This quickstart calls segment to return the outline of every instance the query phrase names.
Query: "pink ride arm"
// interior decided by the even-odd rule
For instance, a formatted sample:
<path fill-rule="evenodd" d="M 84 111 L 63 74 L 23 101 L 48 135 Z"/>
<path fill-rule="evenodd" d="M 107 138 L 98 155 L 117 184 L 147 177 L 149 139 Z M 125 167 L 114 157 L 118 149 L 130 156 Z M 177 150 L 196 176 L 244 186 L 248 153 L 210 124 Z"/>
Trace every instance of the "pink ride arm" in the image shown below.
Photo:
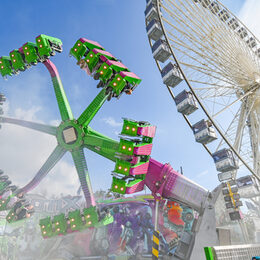
<path fill-rule="evenodd" d="M 152 192 L 155 197 L 175 200 L 192 208 L 198 211 L 201 210 L 209 195 L 209 191 L 192 181 L 187 178 L 181 174 L 173 170 L 170 164 L 163 164 L 151 158 L 150 160 L 148 172 L 146 175 L 145 184 Z"/>

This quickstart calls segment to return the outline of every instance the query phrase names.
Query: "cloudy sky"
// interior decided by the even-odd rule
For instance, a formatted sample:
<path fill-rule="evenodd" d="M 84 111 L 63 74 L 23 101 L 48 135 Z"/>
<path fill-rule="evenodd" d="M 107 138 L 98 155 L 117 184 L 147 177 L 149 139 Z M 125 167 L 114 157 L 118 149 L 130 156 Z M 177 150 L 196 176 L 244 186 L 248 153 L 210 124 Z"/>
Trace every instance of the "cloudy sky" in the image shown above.
<path fill-rule="evenodd" d="M 113 100 L 105 104 L 91 123 L 91 127 L 100 132 L 118 140 L 117 135 L 121 130 L 123 117 L 149 121 L 157 126 L 157 132 L 152 153 L 152 157 L 163 163 L 170 162 L 174 169 L 179 170 L 182 165 L 185 175 L 206 188 L 212 189 L 218 184 L 217 175 L 213 161 L 201 145 L 197 144 L 194 140 L 193 134 L 177 111 L 174 103 L 163 85 L 149 46 L 145 30 L 144 19 L 145 0 L 100 0 L 78 1 L 61 0 L 27 1 L 25 6 L 24 1 L 1 1 L 0 5 L 2 21 L 6 24 L 1 27 L 0 48 L 0 55 L 8 55 L 11 50 L 18 48 L 28 41 L 34 41 L 35 37 L 41 33 L 60 38 L 63 42 L 64 51 L 52 58 L 58 69 L 75 118 L 79 116 L 91 101 L 98 93 L 96 82 L 82 71 L 76 65 L 75 59 L 69 57 L 69 50 L 78 38 L 83 37 L 98 41 L 110 52 L 121 59 L 125 65 L 142 78 L 142 82 L 131 96 L 124 95 L 118 100 Z M 4 93 L 8 100 L 5 105 L 5 115 L 12 117 L 55 125 L 59 124 L 60 119 L 50 78 L 43 65 L 39 64 L 17 76 L 9 77 L 7 81 L 0 79 L 0 92 Z M 35 174 L 48 157 L 56 145 L 55 138 L 41 133 L 11 125 L 3 125 L 0 134 L 0 166 L 10 177 L 14 184 L 21 186 L 25 185 Z M 70 154 L 67 154 L 55 167 L 34 191 L 51 194 L 75 194 L 79 184 Z M 222 0 L 223 4 L 238 16 L 253 32 L 259 39 L 260 31 L 256 20 L 259 16 L 260 6 L 259 0 Z M 111 172 L 114 167 L 113 163 L 89 151 L 85 151 L 87 161 L 94 190 L 101 188 L 106 189 L 110 187 L 111 181 Z"/>

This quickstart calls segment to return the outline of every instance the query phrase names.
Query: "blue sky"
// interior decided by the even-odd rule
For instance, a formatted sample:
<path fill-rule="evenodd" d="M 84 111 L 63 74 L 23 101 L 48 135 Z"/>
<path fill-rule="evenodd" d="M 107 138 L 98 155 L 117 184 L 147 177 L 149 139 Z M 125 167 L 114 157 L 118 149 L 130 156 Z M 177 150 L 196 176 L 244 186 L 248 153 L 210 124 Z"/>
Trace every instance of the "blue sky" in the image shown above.
<path fill-rule="evenodd" d="M 83 37 L 97 41 L 116 57 L 120 58 L 125 65 L 142 78 L 142 82 L 131 96 L 124 95 L 118 100 L 113 99 L 105 104 L 91 123 L 91 127 L 113 138 L 118 140 L 117 135 L 121 130 L 122 116 L 138 120 L 145 120 L 157 125 L 157 132 L 152 153 L 152 157 L 163 163 L 170 163 L 177 171 L 182 165 L 185 175 L 201 185 L 211 190 L 218 184 L 214 162 L 200 144 L 196 143 L 192 133 L 182 117 L 177 111 L 175 105 L 162 81 L 151 53 L 146 34 L 144 13 L 145 7 L 145 0 L 100 0 L 78 1 L 59 0 L 33 1 L 26 1 L 26 5 L 21 1 L 1 1 L 0 5 L 2 18 L 6 25 L 1 27 L 0 48 L 0 55 L 8 55 L 10 51 L 21 46 L 28 41 L 34 41 L 35 37 L 42 33 L 59 38 L 63 41 L 63 53 L 59 54 L 52 58 L 58 69 L 73 112 L 75 117 L 79 116 L 91 101 L 98 93 L 96 86 L 97 82 L 85 74 L 76 64 L 76 60 L 68 55 L 70 49 L 79 37 Z M 8 116 L 47 123 L 52 123 L 60 119 L 54 93 L 49 76 L 43 65 L 39 64 L 17 76 L 9 77 L 7 81 L 0 79 L 0 91 L 4 93 L 8 99 L 8 103 L 5 108 Z M 54 148 L 56 143 L 52 137 L 36 133 L 26 129 L 5 125 L 0 133 L 0 165 L 6 173 L 10 175 L 14 183 L 18 182 L 21 186 L 31 179 Z M 41 191 L 45 190 L 49 193 L 73 193 L 78 184 L 74 169 L 69 154 L 60 162 L 36 191 Z M 110 174 L 114 167 L 113 163 L 89 151 L 85 152 L 94 189 L 109 188 L 112 179 Z M 255 0 L 237 1 L 226 0 L 222 3 L 236 14 L 241 13 L 241 7 Z"/>

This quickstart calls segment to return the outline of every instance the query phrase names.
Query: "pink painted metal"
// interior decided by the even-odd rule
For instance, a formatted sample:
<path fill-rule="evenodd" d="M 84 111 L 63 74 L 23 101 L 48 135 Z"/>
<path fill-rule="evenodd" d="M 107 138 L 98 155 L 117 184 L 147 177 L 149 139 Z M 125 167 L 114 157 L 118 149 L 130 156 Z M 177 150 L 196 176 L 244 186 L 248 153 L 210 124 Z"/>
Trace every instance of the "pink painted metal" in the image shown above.
<path fill-rule="evenodd" d="M 145 127 L 138 127 L 137 134 L 140 135 L 146 136 L 149 137 L 154 137 L 155 135 L 156 130 L 156 126 L 149 126 Z"/>
<path fill-rule="evenodd" d="M 144 180 L 140 182 L 131 187 L 127 187 L 126 190 L 126 194 L 130 194 L 138 192 L 143 190 L 144 188 L 145 182 Z"/>
<path fill-rule="evenodd" d="M 55 65 L 48 59 L 42 63 L 46 66 L 46 67 L 48 70 L 52 78 L 53 77 L 59 77 L 59 74 L 57 69 Z"/>
<path fill-rule="evenodd" d="M 152 148 L 152 144 L 148 144 L 140 147 L 135 147 L 134 150 L 134 154 L 137 155 L 150 155 L 151 153 Z"/>
<path fill-rule="evenodd" d="M 136 167 L 132 168 L 130 168 L 130 172 L 129 170 L 130 175 L 135 175 L 146 174 L 148 170 L 149 162 L 145 163 Z"/>
<path fill-rule="evenodd" d="M 80 38 L 79 40 L 83 43 L 88 42 L 95 45 L 100 47 L 104 49 L 103 46 L 102 46 L 97 42 L 90 40 L 89 40 L 85 38 Z"/>

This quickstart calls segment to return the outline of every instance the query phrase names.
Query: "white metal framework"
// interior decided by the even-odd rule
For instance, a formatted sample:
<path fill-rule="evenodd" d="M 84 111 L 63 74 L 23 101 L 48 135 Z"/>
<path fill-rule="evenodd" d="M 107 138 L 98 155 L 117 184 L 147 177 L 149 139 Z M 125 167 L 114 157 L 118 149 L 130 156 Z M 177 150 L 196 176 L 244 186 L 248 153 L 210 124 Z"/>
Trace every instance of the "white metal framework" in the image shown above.
<path fill-rule="evenodd" d="M 200 105 L 207 119 L 211 121 L 218 134 L 218 140 L 208 144 L 203 144 L 210 154 L 225 148 L 230 148 L 239 160 L 239 164 L 244 166 L 259 179 L 260 177 L 260 156 L 259 152 L 260 136 L 260 41 L 226 8 L 219 1 L 203 0 L 158 0 L 153 2 L 158 14 L 157 18 L 160 22 L 163 35 L 162 39 L 166 41 L 170 48 L 171 54 L 169 60 L 178 65 L 183 78 Z M 187 122 L 191 127 L 190 118 L 184 115 Z M 160 69 L 164 65 L 157 60 L 157 64 Z M 175 94 L 168 88 L 174 98 Z M 151 46 L 154 42 L 150 37 Z"/>

